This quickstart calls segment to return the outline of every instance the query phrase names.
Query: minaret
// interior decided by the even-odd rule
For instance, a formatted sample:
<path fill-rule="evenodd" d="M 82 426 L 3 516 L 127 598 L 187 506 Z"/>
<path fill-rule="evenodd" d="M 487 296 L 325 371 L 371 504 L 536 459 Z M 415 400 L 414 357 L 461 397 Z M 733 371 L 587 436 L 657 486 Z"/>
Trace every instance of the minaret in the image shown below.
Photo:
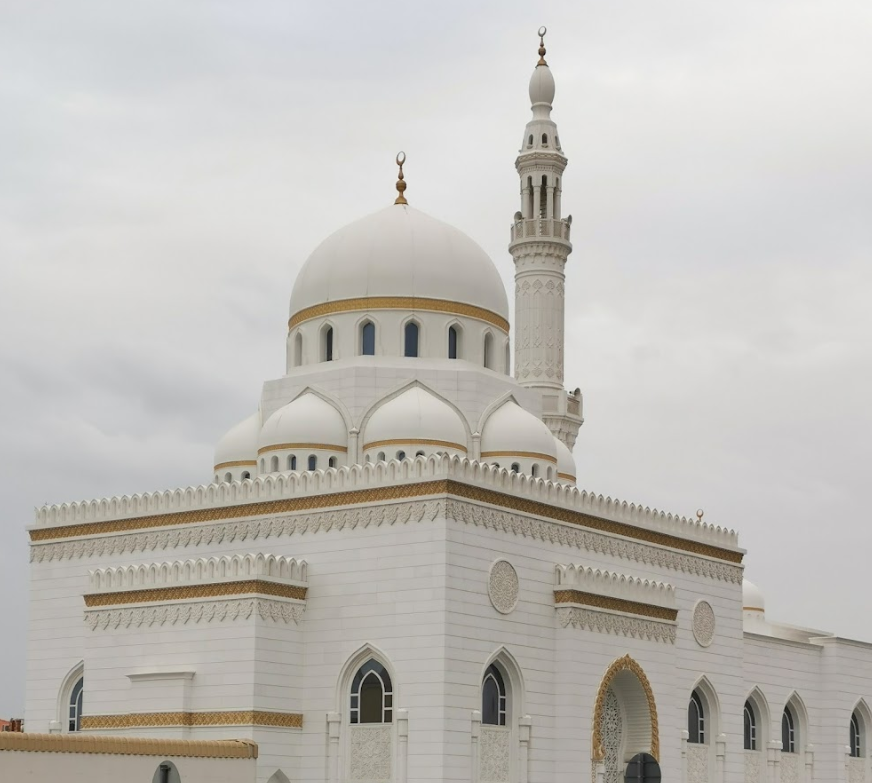
<path fill-rule="evenodd" d="M 568 161 L 563 154 L 556 124 L 550 117 L 556 84 L 545 60 L 544 36 L 547 28 L 539 29 L 540 38 L 539 59 L 531 78 L 529 88 L 532 116 L 525 129 L 521 150 L 515 163 L 520 179 L 521 209 L 515 215 L 509 248 L 515 264 L 515 376 L 521 385 L 540 391 L 542 395 L 543 419 L 556 437 L 572 449 L 583 420 L 581 395 L 579 389 L 569 395 L 564 389 L 564 322 L 565 264 L 572 249 L 570 238 L 571 218 L 561 219 L 562 177 Z"/>

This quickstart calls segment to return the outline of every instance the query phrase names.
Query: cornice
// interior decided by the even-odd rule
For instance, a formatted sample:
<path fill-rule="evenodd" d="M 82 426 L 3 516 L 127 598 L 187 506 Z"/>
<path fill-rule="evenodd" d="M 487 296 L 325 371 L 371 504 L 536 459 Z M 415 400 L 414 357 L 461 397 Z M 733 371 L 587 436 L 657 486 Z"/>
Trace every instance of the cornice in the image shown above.
<path fill-rule="evenodd" d="M 258 745 L 250 740 L 187 740 L 117 736 L 90 736 L 81 733 L 45 734 L 13 732 L 0 732 L 0 751 L 36 752 L 142 756 L 236 759 L 258 759 Z"/>
<path fill-rule="evenodd" d="M 257 579 L 130 590 L 111 592 L 91 593 L 84 596 L 85 606 L 89 608 L 113 606 L 128 604 L 175 601 L 184 600 L 257 594 L 290 599 L 305 600 L 307 593 L 307 587 Z"/>
<path fill-rule="evenodd" d="M 658 620 L 674 622 L 677 618 L 677 610 L 613 597 L 603 596 L 572 589 L 566 590 L 559 589 L 554 591 L 555 606 L 572 605 L 578 605 L 613 612 L 621 612 L 651 618 Z"/>
<path fill-rule="evenodd" d="M 377 310 L 402 310 L 438 312 L 478 319 L 487 322 L 508 333 L 510 328 L 509 322 L 502 316 L 484 308 L 465 303 L 434 298 L 418 297 L 375 296 L 344 299 L 326 302 L 306 308 L 294 314 L 290 319 L 288 325 L 289 330 L 308 320 L 340 313 Z"/>
<path fill-rule="evenodd" d="M 199 727 L 222 726 L 259 726 L 289 728 L 303 728 L 303 715 L 298 713 L 285 713 L 251 710 L 238 711 L 206 712 L 173 712 L 135 713 L 108 715 L 82 716 L 82 730 L 113 730 L 131 728 L 158 727 Z"/>

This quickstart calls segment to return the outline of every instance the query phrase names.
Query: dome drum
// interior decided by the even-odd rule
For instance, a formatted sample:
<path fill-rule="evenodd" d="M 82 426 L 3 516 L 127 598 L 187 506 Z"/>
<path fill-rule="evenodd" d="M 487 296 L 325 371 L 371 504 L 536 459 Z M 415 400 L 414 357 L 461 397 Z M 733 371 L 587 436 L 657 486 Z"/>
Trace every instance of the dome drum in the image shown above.
<path fill-rule="evenodd" d="M 300 472 L 342 467 L 347 464 L 347 447 L 328 444 L 298 443 L 279 444 L 262 449 L 259 454 L 257 466 L 258 475 L 266 475 L 281 472 Z"/>
<path fill-rule="evenodd" d="M 418 457 L 426 457 L 443 454 L 463 458 L 468 456 L 467 447 L 461 444 L 447 441 L 420 439 L 400 440 L 377 441 L 370 443 L 364 444 L 362 451 L 363 457 L 362 462 L 367 464 L 395 459 L 400 460 Z"/>
<path fill-rule="evenodd" d="M 554 481 L 558 480 L 559 467 L 557 442 L 546 425 L 534 415 L 522 408 L 513 400 L 508 400 L 489 415 L 482 430 L 481 447 L 481 460 L 527 475 Z"/>
<path fill-rule="evenodd" d="M 261 413 L 257 411 L 233 427 L 222 437 L 215 449 L 213 465 L 215 483 L 222 482 L 240 481 L 253 477 L 256 473 L 257 442 L 261 424 Z"/>

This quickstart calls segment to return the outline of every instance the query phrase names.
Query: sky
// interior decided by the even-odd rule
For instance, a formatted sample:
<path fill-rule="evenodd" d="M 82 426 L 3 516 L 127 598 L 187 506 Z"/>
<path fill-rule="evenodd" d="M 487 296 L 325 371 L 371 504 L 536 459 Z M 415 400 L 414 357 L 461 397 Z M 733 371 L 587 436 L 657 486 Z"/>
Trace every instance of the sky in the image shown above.
<path fill-rule="evenodd" d="M 0 562 L 3 576 L 0 717 L 23 714 L 28 568 L 27 534 L 36 505 L 206 483 L 210 478 L 214 444 L 225 430 L 256 408 L 262 381 L 283 374 L 288 301 L 296 272 L 323 237 L 394 199 L 396 151 L 405 150 L 409 203 L 469 233 L 489 254 L 513 291 L 508 228 L 520 202 L 514 162 L 530 112 L 527 91 L 542 24 L 557 89 L 553 114 L 569 164 L 564 180 L 563 210 L 573 215 L 573 252 L 567 265 L 566 382 L 584 393 L 585 421 L 575 451 L 581 488 L 689 516 L 702 507 L 707 521 L 739 530 L 749 578 L 765 592 L 768 617 L 872 641 L 866 577 L 872 536 L 867 499 L 872 451 L 872 11 L 869 0 L 734 0 L 730 3 L 687 0 L 533 2 L 359 2 L 3 0 L 0 9 Z"/>

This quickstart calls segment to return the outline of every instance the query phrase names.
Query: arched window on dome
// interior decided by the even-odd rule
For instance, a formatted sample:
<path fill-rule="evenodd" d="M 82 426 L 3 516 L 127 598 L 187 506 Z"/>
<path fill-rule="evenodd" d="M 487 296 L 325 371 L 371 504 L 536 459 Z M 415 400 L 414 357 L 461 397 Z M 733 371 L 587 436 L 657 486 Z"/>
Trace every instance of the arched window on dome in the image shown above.
<path fill-rule="evenodd" d="M 377 456 L 377 461 L 382 462 L 386 461 L 386 456 L 385 452 L 379 452 Z"/>
<path fill-rule="evenodd" d="M 753 705 L 750 701 L 746 701 L 744 707 L 744 749 L 753 751 L 758 749 L 758 734 L 756 713 Z"/>
<path fill-rule="evenodd" d="M 511 472 L 514 473 L 520 473 L 520 464 L 516 462 L 511 464 Z"/>
<path fill-rule="evenodd" d="M 492 365 L 494 357 L 493 344 L 493 337 L 491 333 L 487 332 L 484 337 L 483 350 L 483 363 L 485 368 L 493 369 Z"/>
<path fill-rule="evenodd" d="M 334 357 L 334 331 L 332 326 L 328 326 L 322 330 L 322 335 L 321 340 L 322 344 L 321 349 L 321 361 L 332 361 Z"/>
<path fill-rule="evenodd" d="M 482 685 L 482 706 L 481 711 L 483 725 L 506 726 L 507 706 L 507 697 L 504 677 L 495 664 L 491 664 L 486 670 Z"/>
<path fill-rule="evenodd" d="M 698 691 L 694 689 L 688 707 L 688 742 L 695 744 L 706 744 L 706 718 L 702 699 Z"/>
<path fill-rule="evenodd" d="M 782 717 L 782 752 L 787 753 L 796 753 L 797 740 L 796 721 L 790 705 L 786 705 L 784 709 Z"/>
<path fill-rule="evenodd" d="M 458 327 L 454 326 L 450 326 L 448 332 L 448 359 L 458 359 L 460 355 L 460 335 Z"/>
<path fill-rule="evenodd" d="M 361 345 L 361 355 L 370 356 L 375 355 L 375 325 L 370 321 L 366 321 L 361 327 L 360 333 Z"/>
<path fill-rule="evenodd" d="M 317 469 L 317 455 L 311 454 L 308 458 L 308 470 L 313 471 Z"/>
<path fill-rule="evenodd" d="M 328 460 L 328 467 L 331 468 L 335 468 L 336 466 L 336 457 L 331 456 Z"/>
<path fill-rule="evenodd" d="M 249 471 L 243 471 L 241 475 L 241 479 L 244 480 L 248 480 L 252 477 Z"/>
<path fill-rule="evenodd" d="M 83 703 L 84 677 L 80 677 L 75 683 L 70 691 L 69 704 L 69 709 L 68 732 L 77 732 L 81 730 L 81 726 Z"/>
<path fill-rule="evenodd" d="M 226 472 L 224 477 L 224 481 L 228 483 L 232 481 L 232 473 L 230 472 Z"/>
<path fill-rule="evenodd" d="M 422 450 L 420 450 L 416 452 L 416 457 L 423 457 L 425 456 L 425 452 Z"/>
<path fill-rule="evenodd" d="M 215 483 L 218 483 L 219 481 L 219 475 L 217 474 L 215 474 L 215 480 L 214 478 Z"/>
<path fill-rule="evenodd" d="M 274 473 L 279 471 L 279 460 L 278 456 L 274 456 L 271 458 L 270 471 Z"/>
<path fill-rule="evenodd" d="M 413 321 L 408 321 L 404 328 L 404 357 L 419 357 L 419 325 Z"/>
<path fill-rule="evenodd" d="M 354 677 L 351 686 L 349 720 L 350 724 L 392 724 L 392 700 L 393 696 L 390 676 L 385 667 L 374 659 L 371 659 L 360 667 Z"/>
<path fill-rule="evenodd" d="M 265 465 L 265 459 L 261 457 L 260 464 L 260 471 L 262 474 L 266 472 Z"/>
<path fill-rule="evenodd" d="M 303 349 L 303 337 L 301 331 L 298 330 L 295 335 L 294 340 L 294 366 L 298 367 L 302 365 Z"/>
<path fill-rule="evenodd" d="M 406 457 L 406 452 L 402 450 L 398 450 L 396 454 L 396 459 L 399 461 L 403 461 Z"/>
<path fill-rule="evenodd" d="M 296 455 L 288 455 L 287 460 L 287 469 L 290 471 L 297 471 L 297 460 Z"/>
<path fill-rule="evenodd" d="M 538 464 L 534 463 L 531 468 L 531 476 L 534 477 L 539 477 L 540 468 Z"/>

